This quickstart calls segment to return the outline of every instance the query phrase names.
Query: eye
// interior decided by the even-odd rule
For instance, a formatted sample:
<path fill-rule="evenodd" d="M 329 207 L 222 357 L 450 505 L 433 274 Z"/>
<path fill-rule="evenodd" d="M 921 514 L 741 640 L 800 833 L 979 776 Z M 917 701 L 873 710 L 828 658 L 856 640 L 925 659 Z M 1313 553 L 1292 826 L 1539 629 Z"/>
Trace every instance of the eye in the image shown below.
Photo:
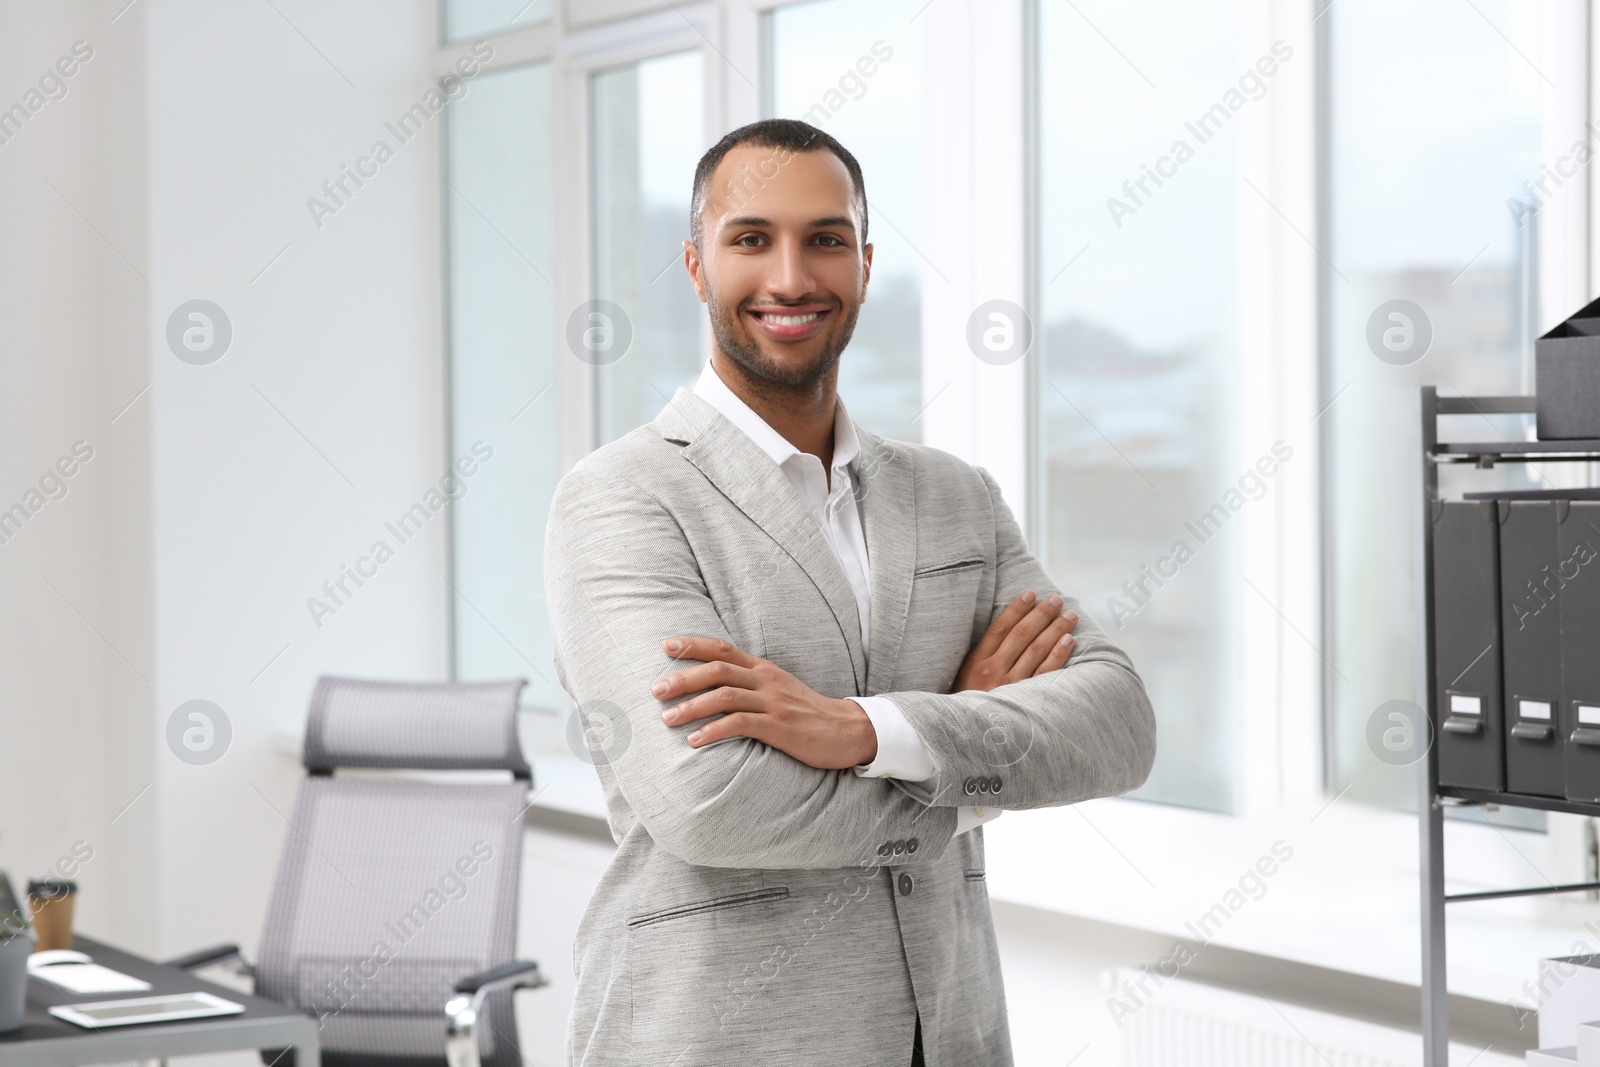
<path fill-rule="evenodd" d="M 846 243 L 839 239 L 836 235 L 828 234 L 822 234 L 817 236 L 819 241 L 829 241 L 834 243 L 830 247 L 847 247 Z"/>
<path fill-rule="evenodd" d="M 752 247 L 756 246 L 744 243 L 747 241 L 754 241 L 758 242 L 762 239 L 760 234 L 750 233 L 741 236 L 732 243 L 737 246 Z"/>

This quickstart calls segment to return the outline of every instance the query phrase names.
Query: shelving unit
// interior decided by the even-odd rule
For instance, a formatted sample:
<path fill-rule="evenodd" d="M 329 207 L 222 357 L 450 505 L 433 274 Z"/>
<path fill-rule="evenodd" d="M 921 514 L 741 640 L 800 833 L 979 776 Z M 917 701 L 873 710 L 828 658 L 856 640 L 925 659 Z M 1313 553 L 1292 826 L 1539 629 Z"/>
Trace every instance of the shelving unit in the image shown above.
<path fill-rule="evenodd" d="M 1599 882 L 1447 895 L 1444 889 L 1444 809 L 1451 805 L 1520 807 L 1600 817 L 1600 804 L 1440 785 L 1437 748 L 1431 731 L 1425 756 L 1419 761 L 1419 812 L 1421 915 L 1421 1018 L 1425 1067 L 1447 1067 L 1449 1033 L 1445 905 L 1502 898 L 1600 889 Z M 1469 464 L 1486 470 L 1501 462 L 1600 462 L 1600 439 L 1553 441 L 1500 440 L 1495 442 L 1441 443 L 1438 439 L 1438 416 L 1534 413 L 1534 396 L 1440 397 L 1434 385 L 1421 388 L 1422 527 L 1423 569 L 1421 617 L 1423 621 L 1424 647 L 1421 668 L 1429 724 L 1439 722 L 1434 680 L 1435 638 L 1432 614 L 1434 572 L 1432 506 L 1439 498 L 1439 464 Z"/>

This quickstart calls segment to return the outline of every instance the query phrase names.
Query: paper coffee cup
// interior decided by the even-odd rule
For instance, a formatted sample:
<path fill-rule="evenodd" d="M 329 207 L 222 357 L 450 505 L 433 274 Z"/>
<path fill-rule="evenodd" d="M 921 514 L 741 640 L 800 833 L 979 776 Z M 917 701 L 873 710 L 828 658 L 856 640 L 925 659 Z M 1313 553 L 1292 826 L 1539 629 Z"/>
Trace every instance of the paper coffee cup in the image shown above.
<path fill-rule="evenodd" d="M 30 881 L 27 890 L 28 903 L 37 940 L 35 951 L 71 948 L 73 911 L 77 887 L 75 882 L 53 879 Z"/>

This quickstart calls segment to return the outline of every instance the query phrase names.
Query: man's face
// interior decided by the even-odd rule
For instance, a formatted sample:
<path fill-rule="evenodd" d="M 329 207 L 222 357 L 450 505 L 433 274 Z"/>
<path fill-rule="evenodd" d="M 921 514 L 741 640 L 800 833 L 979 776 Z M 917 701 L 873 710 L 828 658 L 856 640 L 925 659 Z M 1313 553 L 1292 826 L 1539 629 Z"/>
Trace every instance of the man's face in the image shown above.
<path fill-rule="evenodd" d="M 796 153 L 746 144 L 735 147 L 724 157 L 711 178 L 702 215 L 702 250 L 685 243 L 685 260 L 700 298 L 707 303 L 713 335 L 722 352 L 756 378 L 785 387 L 809 386 L 833 370 L 851 337 L 870 275 L 872 246 L 858 243 L 861 224 L 848 171 L 833 153 L 824 149 Z"/>

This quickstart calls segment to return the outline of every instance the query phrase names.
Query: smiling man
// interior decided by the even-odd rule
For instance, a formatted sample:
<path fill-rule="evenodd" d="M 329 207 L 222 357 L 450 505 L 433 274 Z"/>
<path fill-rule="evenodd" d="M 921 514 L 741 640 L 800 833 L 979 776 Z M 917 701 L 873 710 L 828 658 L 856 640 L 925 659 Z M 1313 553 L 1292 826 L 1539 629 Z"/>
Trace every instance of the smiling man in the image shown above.
<path fill-rule="evenodd" d="M 693 389 L 680 388 L 653 422 L 588 455 L 557 486 L 546 535 L 546 584 L 558 677 L 584 719 L 619 849 L 589 905 L 574 949 L 578 984 L 569 1033 L 570 1062 L 585 1065 L 1009 1065 L 1011 1059 L 1001 975 L 986 891 L 982 824 L 1006 809 L 1061 805 L 1135 789 L 1150 773 L 1156 726 L 1142 683 L 1128 658 L 1041 570 L 990 474 L 934 448 L 882 439 L 852 422 L 836 392 L 838 369 L 868 290 L 872 259 L 863 177 L 855 158 L 826 132 L 778 118 L 736 129 L 708 151 L 697 167 L 685 266 L 710 315 L 714 349 Z"/>

